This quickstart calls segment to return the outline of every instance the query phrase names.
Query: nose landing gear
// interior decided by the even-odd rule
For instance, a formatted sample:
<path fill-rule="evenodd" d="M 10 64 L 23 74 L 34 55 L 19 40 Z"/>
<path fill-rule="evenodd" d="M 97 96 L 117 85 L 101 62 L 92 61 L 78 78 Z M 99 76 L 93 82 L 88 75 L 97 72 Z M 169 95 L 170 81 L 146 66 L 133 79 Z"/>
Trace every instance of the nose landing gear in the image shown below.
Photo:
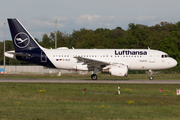
<path fill-rule="evenodd" d="M 152 70 L 149 70 L 149 76 L 150 74 L 149 79 L 149 80 L 153 80 L 155 78 L 151 75 L 153 74 Z"/>

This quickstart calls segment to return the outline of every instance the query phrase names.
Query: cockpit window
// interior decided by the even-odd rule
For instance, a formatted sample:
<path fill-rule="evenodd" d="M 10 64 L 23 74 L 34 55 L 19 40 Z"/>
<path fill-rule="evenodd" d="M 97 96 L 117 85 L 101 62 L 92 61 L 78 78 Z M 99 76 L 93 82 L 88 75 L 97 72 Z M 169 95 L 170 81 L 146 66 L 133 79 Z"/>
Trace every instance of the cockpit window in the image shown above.
<path fill-rule="evenodd" d="M 164 58 L 171 57 L 168 55 L 163 55 L 160 57 Z"/>

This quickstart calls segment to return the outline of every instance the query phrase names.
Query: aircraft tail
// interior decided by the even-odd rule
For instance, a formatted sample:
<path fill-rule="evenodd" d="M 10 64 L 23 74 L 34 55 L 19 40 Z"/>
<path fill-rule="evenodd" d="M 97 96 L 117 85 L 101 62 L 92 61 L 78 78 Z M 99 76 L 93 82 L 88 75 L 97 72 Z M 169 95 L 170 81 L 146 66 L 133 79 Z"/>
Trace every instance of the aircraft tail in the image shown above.
<path fill-rule="evenodd" d="M 12 38 L 12 39 L 16 53 L 17 52 L 28 50 L 39 50 L 41 47 L 34 39 L 30 34 L 25 28 L 17 19 L 13 18 L 12 19 L 8 19 L 8 22 Z"/>

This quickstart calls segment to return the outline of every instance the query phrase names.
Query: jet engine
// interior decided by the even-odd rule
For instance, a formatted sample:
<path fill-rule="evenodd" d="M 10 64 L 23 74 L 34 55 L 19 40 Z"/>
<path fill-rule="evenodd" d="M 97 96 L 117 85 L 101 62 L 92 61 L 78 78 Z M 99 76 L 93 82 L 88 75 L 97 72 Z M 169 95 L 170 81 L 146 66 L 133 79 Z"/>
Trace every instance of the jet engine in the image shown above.
<path fill-rule="evenodd" d="M 128 74 L 128 67 L 125 65 L 116 65 L 118 66 L 114 65 L 116 66 L 109 66 L 109 67 L 108 71 L 107 69 L 101 70 L 104 72 L 109 72 L 111 76 L 112 75 L 115 76 L 120 76 L 118 77 L 123 76 L 121 77 L 129 75 Z"/>

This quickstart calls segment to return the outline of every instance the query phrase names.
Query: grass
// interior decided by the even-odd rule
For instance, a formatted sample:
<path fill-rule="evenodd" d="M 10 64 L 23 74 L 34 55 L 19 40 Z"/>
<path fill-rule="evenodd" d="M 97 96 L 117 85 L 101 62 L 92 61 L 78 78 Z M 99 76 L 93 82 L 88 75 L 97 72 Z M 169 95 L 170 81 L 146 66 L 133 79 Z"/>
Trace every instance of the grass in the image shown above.
<path fill-rule="evenodd" d="M 43 75 L 35 74 L 0 74 L 0 79 L 91 79 L 90 76 L 92 75 L 87 75 L 71 74 L 62 74 L 62 76 L 58 77 L 57 74 L 41 74 Z M 98 80 L 128 80 L 147 80 L 149 79 L 149 75 L 147 74 L 130 74 L 126 77 L 120 77 L 112 76 L 108 74 L 98 74 Z M 180 74 L 155 74 L 153 75 L 155 80 L 179 80 L 180 78 Z"/>
<path fill-rule="evenodd" d="M 142 85 L 134 84 L 37 84 L 15 83 L 0 83 L 0 119 L 6 120 L 7 119 L 24 119 L 35 120 L 64 119 L 72 120 L 81 119 L 88 119 L 92 120 L 107 119 L 172 119 L 176 120 L 180 118 L 179 110 L 180 104 L 180 96 L 176 96 L 175 92 L 176 88 L 180 87 L 179 85 L 150 85 L 146 84 Z M 117 88 L 119 85 L 121 88 L 121 95 L 117 95 Z M 83 95 L 83 89 L 86 88 L 87 92 Z M 161 87 L 163 90 L 161 94 L 158 92 Z"/>

